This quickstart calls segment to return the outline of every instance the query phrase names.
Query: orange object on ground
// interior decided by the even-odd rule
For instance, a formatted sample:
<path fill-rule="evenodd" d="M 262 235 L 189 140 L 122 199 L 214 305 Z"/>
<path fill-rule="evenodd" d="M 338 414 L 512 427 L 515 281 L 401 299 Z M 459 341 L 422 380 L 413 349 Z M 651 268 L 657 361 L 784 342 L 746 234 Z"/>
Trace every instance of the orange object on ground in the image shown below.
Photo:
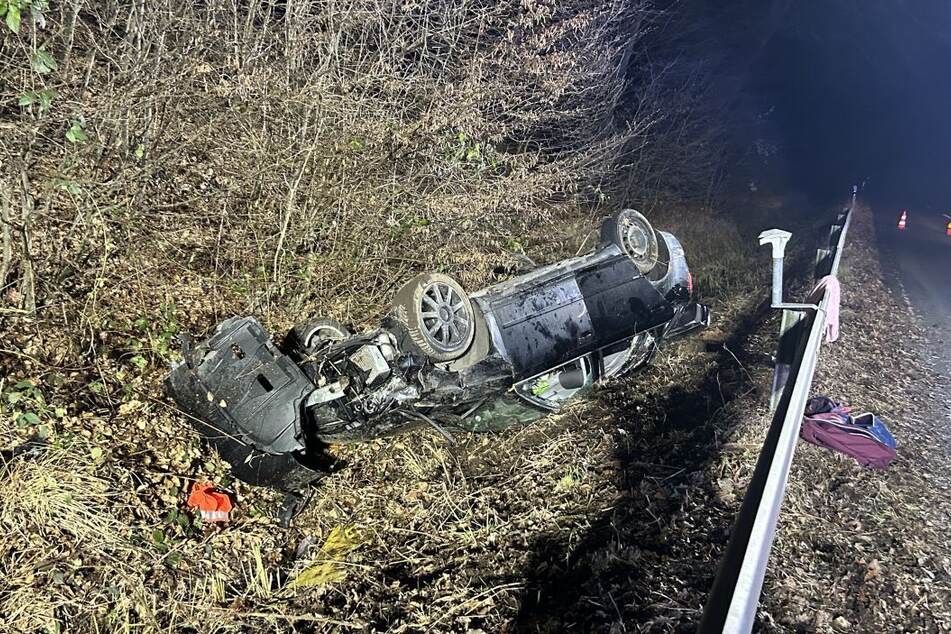
<path fill-rule="evenodd" d="M 232 503 L 228 495 L 214 490 L 214 484 L 209 482 L 195 482 L 186 503 L 189 508 L 197 508 L 203 521 L 214 522 L 224 522 L 229 520 L 229 514 L 233 507 Z"/>
<path fill-rule="evenodd" d="M 947 235 L 951 236 L 951 222 L 949 222 L 947 226 Z"/>
<path fill-rule="evenodd" d="M 907 217 L 907 211 L 902 211 L 898 224 L 898 229 L 903 231 L 906 227 Z"/>

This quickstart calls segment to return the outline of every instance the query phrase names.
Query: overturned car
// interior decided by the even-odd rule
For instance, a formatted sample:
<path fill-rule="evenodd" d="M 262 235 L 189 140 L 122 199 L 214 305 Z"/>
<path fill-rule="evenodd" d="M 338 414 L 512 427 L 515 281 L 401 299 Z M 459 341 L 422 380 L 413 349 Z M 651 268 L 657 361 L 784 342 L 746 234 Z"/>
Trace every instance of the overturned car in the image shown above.
<path fill-rule="evenodd" d="M 355 335 L 333 319 L 317 319 L 295 327 L 281 345 L 276 345 L 255 318 L 238 316 L 221 323 L 211 337 L 195 346 L 183 340 L 183 360 L 175 364 L 165 383 L 170 394 L 243 481 L 290 490 L 300 489 L 321 475 L 327 444 L 365 440 L 428 424 L 448 435 L 447 429 L 490 431 L 523 424 L 558 410 L 562 403 L 606 379 L 629 373 L 650 362 L 660 343 L 705 327 L 710 321 L 708 307 L 690 302 L 692 281 L 681 244 L 672 234 L 656 231 L 638 211 L 624 210 L 602 223 L 600 244 L 592 253 L 551 264 L 468 295 L 454 279 L 434 272 L 420 275 L 400 288 L 380 330 Z"/>

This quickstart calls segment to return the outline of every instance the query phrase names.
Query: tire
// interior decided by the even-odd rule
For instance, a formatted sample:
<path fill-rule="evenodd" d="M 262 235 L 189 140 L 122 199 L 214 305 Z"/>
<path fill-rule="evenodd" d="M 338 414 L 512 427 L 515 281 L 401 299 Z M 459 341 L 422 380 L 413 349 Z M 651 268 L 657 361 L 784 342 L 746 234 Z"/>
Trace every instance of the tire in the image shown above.
<path fill-rule="evenodd" d="M 349 338 L 351 334 L 349 330 L 338 321 L 331 318 L 318 318 L 305 323 L 295 326 L 291 332 L 291 339 L 293 347 L 303 355 L 311 354 L 321 343 L 339 341 Z"/>
<path fill-rule="evenodd" d="M 466 353 L 472 343 L 475 332 L 475 319 L 473 307 L 463 288 L 449 276 L 437 273 L 425 273 L 408 282 L 396 294 L 391 312 L 400 329 L 401 347 L 420 352 L 435 362 L 448 362 L 457 359 Z"/>
<path fill-rule="evenodd" d="M 663 243 L 663 249 L 666 253 L 666 242 L 657 233 L 646 218 L 636 210 L 630 209 L 624 209 L 605 221 L 601 228 L 601 237 L 602 243 L 612 243 L 617 245 L 631 260 L 643 276 L 650 276 L 656 274 L 658 269 L 665 273 L 667 261 L 660 262 L 661 243 Z"/>

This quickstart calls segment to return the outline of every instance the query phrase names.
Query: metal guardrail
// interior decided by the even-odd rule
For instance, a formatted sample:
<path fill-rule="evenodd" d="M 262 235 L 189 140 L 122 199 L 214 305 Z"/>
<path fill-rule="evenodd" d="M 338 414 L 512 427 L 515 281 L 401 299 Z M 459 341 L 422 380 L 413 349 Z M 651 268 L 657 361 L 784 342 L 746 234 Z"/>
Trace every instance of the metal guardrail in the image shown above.
<path fill-rule="evenodd" d="M 723 632 L 736 633 L 751 632 L 789 473 L 798 438 L 801 420 L 816 368 L 824 332 L 829 299 L 825 292 L 817 305 L 783 304 L 774 285 L 773 306 L 784 310 L 777 356 L 771 404 L 774 414 L 761 452 L 736 519 L 714 583 L 704 609 L 698 631 L 702 634 Z M 827 244 L 818 250 L 815 272 L 816 279 L 837 273 L 855 201 L 855 192 L 830 229 Z M 774 230 L 761 236 L 762 243 L 781 241 L 779 248 L 774 245 L 774 274 L 777 266 L 776 257 L 778 249 L 781 285 L 782 248 L 790 234 Z"/>

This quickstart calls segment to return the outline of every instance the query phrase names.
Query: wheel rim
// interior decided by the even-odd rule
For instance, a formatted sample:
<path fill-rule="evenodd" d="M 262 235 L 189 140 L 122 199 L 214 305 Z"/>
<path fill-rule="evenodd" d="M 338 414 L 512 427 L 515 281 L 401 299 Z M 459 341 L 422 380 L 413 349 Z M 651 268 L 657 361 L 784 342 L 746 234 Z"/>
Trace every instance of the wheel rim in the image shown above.
<path fill-rule="evenodd" d="M 638 223 L 633 223 L 627 227 L 625 234 L 625 240 L 632 256 L 636 259 L 641 260 L 648 256 L 650 241 L 643 227 Z"/>
<path fill-rule="evenodd" d="M 619 222 L 618 233 L 623 249 L 642 273 L 647 273 L 655 266 L 657 258 L 657 245 L 654 238 L 653 228 L 635 212 L 631 213 L 622 212 Z"/>
<path fill-rule="evenodd" d="M 467 344 L 472 326 L 472 322 L 467 305 L 463 297 L 448 284 L 444 282 L 436 282 L 427 286 L 423 292 L 419 307 L 424 336 L 433 347 L 444 352 L 454 352 Z"/>

